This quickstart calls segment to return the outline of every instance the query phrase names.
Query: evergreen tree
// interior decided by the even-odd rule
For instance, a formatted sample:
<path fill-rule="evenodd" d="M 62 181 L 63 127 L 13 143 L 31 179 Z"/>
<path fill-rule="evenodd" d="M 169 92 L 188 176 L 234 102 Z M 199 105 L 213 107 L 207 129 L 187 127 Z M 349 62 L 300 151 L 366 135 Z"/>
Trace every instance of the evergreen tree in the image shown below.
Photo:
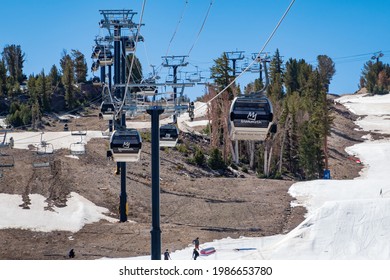
<path fill-rule="evenodd" d="M 74 67 L 75 79 L 76 83 L 86 82 L 87 73 L 88 69 L 84 54 L 82 54 L 79 50 L 75 50 L 73 49 L 71 53 L 71 55 L 73 59 Z"/>
<path fill-rule="evenodd" d="M 295 59 L 290 58 L 286 63 L 286 70 L 284 76 L 284 83 L 287 91 L 286 94 L 288 95 L 293 93 L 294 92 L 298 91 L 299 88 L 298 75 L 299 70 L 298 65 L 298 61 Z"/>
<path fill-rule="evenodd" d="M 39 98 L 42 110 L 48 112 L 51 110 L 50 105 L 51 93 L 51 89 L 50 82 L 46 75 L 45 74 L 43 69 L 42 71 L 36 80 L 36 88 L 37 94 Z"/>
<path fill-rule="evenodd" d="M 213 148 L 215 149 L 212 149 L 210 157 L 207 162 L 209 167 L 214 170 L 223 169 L 227 168 L 222 157 L 222 153 L 221 152 L 218 148 Z"/>
<path fill-rule="evenodd" d="M 30 97 L 33 101 L 33 103 L 38 100 L 38 95 L 36 85 L 36 79 L 37 79 L 34 75 L 30 75 L 27 81 L 28 92 L 29 92 Z"/>
<path fill-rule="evenodd" d="M 18 83 L 18 84 L 22 83 L 25 78 L 23 74 L 23 64 L 25 61 L 25 55 L 22 51 L 20 45 L 6 45 L 2 53 L 3 58 L 4 60 L 10 77 L 12 77 L 12 82 L 14 83 Z"/>
<path fill-rule="evenodd" d="M 210 69 L 211 73 L 210 76 L 213 80 L 214 78 L 215 83 L 218 87 L 219 92 L 220 91 L 227 87 L 231 82 L 233 77 L 228 73 L 232 73 L 233 69 L 229 66 L 229 61 L 227 56 L 226 53 L 223 53 L 222 56 L 214 60 L 214 64 Z M 229 87 L 227 90 L 229 96 L 229 100 L 233 100 L 234 96 L 232 89 Z"/>
<path fill-rule="evenodd" d="M 48 77 L 51 85 L 52 90 L 53 89 L 55 89 L 60 85 L 61 81 L 61 76 L 56 66 L 56 65 L 52 64 L 54 65 L 52 66 Z"/>
<path fill-rule="evenodd" d="M 283 74 L 284 70 L 283 66 L 283 62 L 278 49 L 277 49 L 270 63 L 270 69 L 269 78 L 270 84 L 268 88 L 268 95 L 274 103 L 282 99 L 284 94 L 283 85 Z"/>
<path fill-rule="evenodd" d="M 329 90 L 329 85 L 336 71 L 335 69 L 335 65 L 331 58 L 325 55 L 321 55 L 317 56 L 317 61 L 318 65 L 317 68 L 320 76 L 321 82 L 326 92 L 330 91 Z"/>
<path fill-rule="evenodd" d="M 73 63 L 70 57 L 68 56 L 64 56 L 61 62 L 62 72 L 62 82 L 65 88 L 65 99 L 66 105 L 68 109 L 73 109 L 75 105 L 75 101 L 74 94 L 75 93 L 74 86 L 74 72 Z"/>
<path fill-rule="evenodd" d="M 360 85 L 361 87 L 365 86 L 368 92 L 375 94 L 385 94 L 389 92 L 390 88 L 390 66 L 379 61 L 374 63 L 370 60 L 364 65 L 361 78 Z"/>
<path fill-rule="evenodd" d="M 303 170 L 304 178 L 309 180 L 314 179 L 319 177 L 322 170 L 322 163 L 321 142 L 315 128 L 309 122 L 305 122 L 302 128 L 301 135 L 299 142 L 299 162 L 300 166 Z"/>
<path fill-rule="evenodd" d="M 6 96 L 7 94 L 7 73 L 6 66 L 3 60 L 0 60 L 0 97 L 2 96 Z"/>

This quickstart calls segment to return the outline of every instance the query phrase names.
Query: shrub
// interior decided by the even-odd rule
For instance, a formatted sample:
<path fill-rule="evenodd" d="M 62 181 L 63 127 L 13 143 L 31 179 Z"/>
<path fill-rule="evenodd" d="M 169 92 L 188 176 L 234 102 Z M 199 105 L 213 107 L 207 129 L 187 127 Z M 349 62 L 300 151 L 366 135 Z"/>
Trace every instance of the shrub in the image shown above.
<path fill-rule="evenodd" d="M 201 149 L 198 148 L 195 153 L 194 157 L 194 161 L 196 165 L 201 166 L 203 166 L 204 165 L 206 160 L 204 154 Z"/>
<path fill-rule="evenodd" d="M 216 170 L 221 169 L 225 169 L 226 167 L 225 163 L 223 160 L 221 151 L 217 148 L 214 148 L 211 152 L 210 158 L 208 160 L 208 165 L 211 169 Z"/>

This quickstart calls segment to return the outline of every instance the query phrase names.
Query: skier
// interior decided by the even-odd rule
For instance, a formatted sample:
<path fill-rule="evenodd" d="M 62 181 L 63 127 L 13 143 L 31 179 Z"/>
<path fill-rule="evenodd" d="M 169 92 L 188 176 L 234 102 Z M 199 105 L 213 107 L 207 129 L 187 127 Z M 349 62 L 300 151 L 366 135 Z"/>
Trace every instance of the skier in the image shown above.
<path fill-rule="evenodd" d="M 192 243 L 195 244 L 195 249 L 199 250 L 199 238 L 198 236 L 195 240 L 194 239 Z"/>
<path fill-rule="evenodd" d="M 199 254 L 198 250 L 194 248 L 192 257 L 193 257 L 194 260 L 196 260 L 199 255 Z"/>
<path fill-rule="evenodd" d="M 164 260 L 170 260 L 171 258 L 170 259 L 170 254 L 168 249 L 166 249 L 166 251 L 164 253 Z"/>

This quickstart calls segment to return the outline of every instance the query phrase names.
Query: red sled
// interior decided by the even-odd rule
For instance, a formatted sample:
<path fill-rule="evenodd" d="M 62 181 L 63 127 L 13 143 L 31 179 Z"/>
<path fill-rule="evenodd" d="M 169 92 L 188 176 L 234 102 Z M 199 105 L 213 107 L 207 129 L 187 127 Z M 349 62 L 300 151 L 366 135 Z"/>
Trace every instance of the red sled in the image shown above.
<path fill-rule="evenodd" d="M 216 252 L 216 249 L 214 247 L 210 247 L 208 248 L 202 249 L 200 252 L 200 254 L 205 256 L 210 255 Z"/>

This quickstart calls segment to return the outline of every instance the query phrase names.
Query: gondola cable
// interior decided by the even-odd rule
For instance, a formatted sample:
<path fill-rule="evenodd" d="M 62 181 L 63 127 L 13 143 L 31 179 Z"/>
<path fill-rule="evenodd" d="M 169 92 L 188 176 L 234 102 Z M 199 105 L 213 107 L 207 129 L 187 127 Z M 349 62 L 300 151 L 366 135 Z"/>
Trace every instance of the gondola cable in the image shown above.
<path fill-rule="evenodd" d="M 257 62 L 256 58 L 250 63 L 249 63 L 247 67 L 224 88 L 217 94 L 207 102 L 196 108 L 195 111 L 197 111 L 206 106 L 209 104 L 223 93 L 239 79 L 244 73 L 248 71 L 255 62 Z M 264 52 L 264 50 L 271 40 L 275 34 L 281 24 L 287 15 L 293 5 L 295 1 L 296 0 L 292 0 L 284 13 L 273 30 L 270 35 L 261 49 L 258 53 L 256 57 L 260 57 L 260 54 Z"/>
<path fill-rule="evenodd" d="M 143 3 L 140 18 L 140 23 L 138 24 L 136 37 L 135 42 L 134 50 L 132 59 L 131 61 L 129 73 L 127 81 L 125 88 L 125 93 L 120 107 L 118 111 L 116 116 L 118 117 L 119 112 L 121 112 L 123 107 L 125 103 L 126 94 L 129 88 L 130 80 L 131 75 L 135 59 L 135 55 L 137 48 L 140 31 L 140 30 L 142 23 L 144 13 L 146 2 L 146 0 L 143 1 Z"/>
<path fill-rule="evenodd" d="M 185 11 L 187 7 L 188 1 L 189 0 L 186 0 L 185 3 L 185 4 L 180 17 L 175 29 L 169 42 L 165 56 L 167 56 L 169 52 L 170 48 L 171 45 L 175 37 L 181 23 L 184 16 Z"/>
<path fill-rule="evenodd" d="M 208 17 L 213 3 L 213 0 L 211 0 L 207 11 L 205 17 L 203 21 L 200 29 L 194 42 L 189 50 L 187 55 L 189 56 L 198 40 L 203 30 Z"/>

